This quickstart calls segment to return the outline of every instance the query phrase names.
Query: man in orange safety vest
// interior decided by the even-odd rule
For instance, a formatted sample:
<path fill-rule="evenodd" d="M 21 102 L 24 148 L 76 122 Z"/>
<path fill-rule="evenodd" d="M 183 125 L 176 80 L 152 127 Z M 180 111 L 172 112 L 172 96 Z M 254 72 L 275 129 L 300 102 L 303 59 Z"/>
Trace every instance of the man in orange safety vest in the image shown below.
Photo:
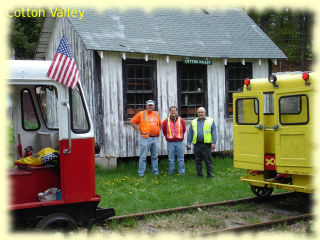
<path fill-rule="evenodd" d="M 150 150 L 151 156 L 151 160 L 152 174 L 157 175 L 159 174 L 158 167 L 158 139 L 160 134 L 161 124 L 161 120 L 157 111 L 154 111 L 155 105 L 155 101 L 149 99 L 146 103 L 146 110 L 138 112 L 130 121 L 130 123 L 135 130 L 140 134 L 140 151 L 139 166 L 138 173 L 140 177 L 143 177 L 146 169 L 146 158 Z"/>

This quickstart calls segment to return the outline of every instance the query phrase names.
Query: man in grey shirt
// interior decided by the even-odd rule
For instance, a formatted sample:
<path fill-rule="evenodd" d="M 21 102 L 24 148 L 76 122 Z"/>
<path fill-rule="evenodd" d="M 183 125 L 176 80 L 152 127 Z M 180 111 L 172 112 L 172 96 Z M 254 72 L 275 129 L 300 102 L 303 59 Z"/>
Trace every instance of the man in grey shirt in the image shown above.
<path fill-rule="evenodd" d="M 187 149 L 190 150 L 191 148 L 191 143 L 195 144 L 194 145 L 194 154 L 196 162 L 196 166 L 197 176 L 201 177 L 203 176 L 202 169 L 202 159 L 204 159 L 206 166 L 207 173 L 207 177 L 213 177 L 212 160 L 211 150 L 214 150 L 216 146 L 217 137 L 215 124 L 212 118 L 206 117 L 206 112 L 205 108 L 201 107 L 197 109 L 197 113 L 198 117 L 192 120 L 188 133 L 187 138 Z"/>

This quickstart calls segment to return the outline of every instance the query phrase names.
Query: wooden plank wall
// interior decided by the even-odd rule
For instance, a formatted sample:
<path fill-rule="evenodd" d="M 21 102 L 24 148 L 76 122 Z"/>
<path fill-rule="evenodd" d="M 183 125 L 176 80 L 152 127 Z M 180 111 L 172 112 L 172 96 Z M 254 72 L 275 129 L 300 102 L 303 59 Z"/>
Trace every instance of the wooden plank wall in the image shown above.
<path fill-rule="evenodd" d="M 50 41 L 46 59 L 52 59 L 60 41 L 63 32 L 64 32 L 70 45 L 73 54 L 81 73 L 81 81 L 84 89 L 85 95 L 95 127 L 97 141 L 102 142 L 100 156 L 128 157 L 139 156 L 139 136 L 129 124 L 128 121 L 123 120 L 122 56 L 122 53 L 116 52 L 103 52 L 103 57 L 101 61 L 101 91 L 96 91 L 94 84 L 95 69 L 100 67 L 100 66 L 94 66 L 94 60 L 95 55 L 94 51 L 86 50 L 84 45 L 67 19 L 63 18 L 58 18 L 56 22 Z M 217 127 L 218 139 L 216 151 L 232 150 L 233 146 L 233 135 L 232 118 L 226 118 L 225 103 L 225 69 L 224 60 L 220 59 L 213 59 L 212 65 L 207 65 L 208 115 L 214 118 Z M 157 61 L 157 79 L 158 99 L 157 99 L 160 116 L 163 121 L 168 115 L 168 108 L 172 105 L 177 105 L 177 61 L 182 61 L 182 58 L 177 56 L 169 56 L 169 62 L 166 61 L 166 55 L 153 55 L 149 54 L 148 59 Z M 267 77 L 268 73 L 268 60 L 262 60 L 260 66 L 257 60 L 245 60 L 253 63 L 253 78 Z M 167 155 L 167 150 L 165 138 L 161 135 L 159 147 L 159 155 Z M 126 58 L 142 59 L 146 58 L 144 54 L 130 53 L 126 53 Z M 100 99 L 93 95 L 102 93 L 102 103 L 96 104 L 94 99 Z M 102 121 L 95 118 L 102 111 L 103 117 Z M 233 59 L 233 61 L 241 62 L 242 59 Z M 188 129 L 191 121 L 186 121 Z M 98 106 L 103 109 L 97 109 Z M 192 153 L 191 151 L 185 153 Z"/>
<path fill-rule="evenodd" d="M 123 121 L 123 100 L 122 77 L 122 57 L 121 53 L 104 52 L 104 57 L 102 60 L 102 92 L 104 104 L 104 115 L 105 155 L 121 157 L 139 156 L 139 137 L 127 121 Z M 225 111 L 225 71 L 224 60 L 213 60 L 213 64 L 207 66 L 208 88 L 208 110 L 209 116 L 214 118 L 217 126 L 218 138 L 217 151 L 232 150 L 233 146 L 233 138 L 232 119 L 226 118 Z M 149 55 L 148 59 L 157 61 L 157 79 L 158 99 L 157 99 L 160 116 L 163 121 L 168 115 L 168 108 L 172 105 L 177 105 L 177 74 L 176 61 L 181 61 L 182 57 L 170 56 L 168 64 L 165 55 Z M 254 59 L 253 64 L 254 68 L 253 77 L 260 77 L 267 76 L 267 61 L 262 61 L 261 65 Z M 166 142 L 164 136 L 160 136 L 159 155 L 167 155 Z M 133 53 L 126 53 L 126 58 L 144 59 L 145 55 Z M 188 128 L 191 121 L 187 121 Z"/>
<path fill-rule="evenodd" d="M 94 96 L 91 91 L 94 89 L 93 73 L 94 70 L 93 61 L 94 52 L 90 50 L 87 50 L 76 32 L 73 27 L 70 23 L 66 18 L 57 18 L 54 29 L 52 33 L 49 45 L 49 50 L 46 55 L 46 59 L 52 60 L 60 42 L 63 33 L 65 35 L 71 49 L 72 55 L 75 60 L 79 70 L 80 74 L 80 80 L 82 85 L 85 92 L 86 99 L 88 106 L 94 106 Z M 90 108 L 90 112 L 95 110 Z M 94 115 L 94 112 L 91 112 L 91 115 Z"/>
<path fill-rule="evenodd" d="M 80 79 L 84 92 L 85 97 L 87 102 L 90 114 L 94 124 L 96 141 L 103 142 L 103 136 L 100 131 L 102 126 L 101 127 L 101 122 L 99 119 L 100 114 L 97 111 L 99 110 L 95 107 L 100 105 L 96 103 L 96 99 L 100 99 L 95 95 L 100 93 L 100 91 L 95 91 L 95 82 L 93 78 L 96 76 L 96 69 L 100 68 L 100 66 L 94 66 L 94 62 L 95 52 L 91 50 L 87 50 L 85 46 L 72 26 L 69 21 L 65 18 L 56 18 L 55 26 L 54 26 L 49 45 L 45 58 L 46 59 L 52 60 L 60 42 L 63 33 L 65 35 L 71 49 L 73 57 L 77 64 L 80 74 Z"/>

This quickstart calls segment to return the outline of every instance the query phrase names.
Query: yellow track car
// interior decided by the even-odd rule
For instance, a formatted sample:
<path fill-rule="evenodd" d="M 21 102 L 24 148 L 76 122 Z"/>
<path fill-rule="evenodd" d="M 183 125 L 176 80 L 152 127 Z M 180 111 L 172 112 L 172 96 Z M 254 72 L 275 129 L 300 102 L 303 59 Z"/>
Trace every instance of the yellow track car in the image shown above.
<path fill-rule="evenodd" d="M 233 119 L 234 149 L 234 168 L 247 169 L 247 175 L 241 177 L 241 180 L 249 183 L 254 194 L 260 197 L 265 197 L 270 195 L 274 188 L 285 189 L 299 192 L 310 193 L 313 191 L 312 180 L 312 176 L 314 172 L 312 160 L 311 156 L 312 152 L 312 126 L 314 123 L 314 118 L 312 113 L 313 107 L 313 80 L 315 77 L 314 73 L 291 74 L 272 75 L 268 78 L 260 79 L 245 79 L 244 84 L 243 91 L 238 93 L 233 93 Z"/>

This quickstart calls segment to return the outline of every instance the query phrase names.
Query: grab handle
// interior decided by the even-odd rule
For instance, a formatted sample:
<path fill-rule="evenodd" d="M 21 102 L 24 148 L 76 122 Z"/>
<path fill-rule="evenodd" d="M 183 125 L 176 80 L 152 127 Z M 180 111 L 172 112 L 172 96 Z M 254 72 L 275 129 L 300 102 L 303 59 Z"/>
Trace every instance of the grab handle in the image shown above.
<path fill-rule="evenodd" d="M 277 131 L 279 129 L 279 125 L 277 124 L 272 125 L 274 126 L 264 126 L 261 124 L 257 124 L 259 125 L 255 125 L 254 127 L 260 130 L 273 130 Z"/>
<path fill-rule="evenodd" d="M 71 121 L 70 110 L 70 106 L 68 101 L 64 101 L 63 104 L 66 106 L 67 110 L 68 126 L 68 140 L 69 148 L 64 150 L 63 151 L 64 154 L 68 154 L 71 153 Z"/>
<path fill-rule="evenodd" d="M 254 127 L 260 130 L 261 130 L 265 127 L 261 124 L 257 124 L 259 125 L 255 125 Z"/>
<path fill-rule="evenodd" d="M 272 125 L 274 126 L 264 126 L 263 129 L 266 130 L 273 130 L 277 131 L 279 129 L 279 125 L 277 124 Z"/>

